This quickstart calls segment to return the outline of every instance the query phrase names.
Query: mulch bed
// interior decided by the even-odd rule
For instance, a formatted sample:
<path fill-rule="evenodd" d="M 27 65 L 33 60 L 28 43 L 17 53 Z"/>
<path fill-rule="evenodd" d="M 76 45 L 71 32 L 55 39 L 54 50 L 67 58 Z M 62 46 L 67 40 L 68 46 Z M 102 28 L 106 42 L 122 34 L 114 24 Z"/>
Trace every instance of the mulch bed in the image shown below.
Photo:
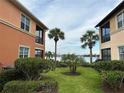
<path fill-rule="evenodd" d="M 74 73 L 70 72 L 65 72 L 61 74 L 72 76 L 77 76 L 82 74 L 78 72 L 72 72 Z"/>

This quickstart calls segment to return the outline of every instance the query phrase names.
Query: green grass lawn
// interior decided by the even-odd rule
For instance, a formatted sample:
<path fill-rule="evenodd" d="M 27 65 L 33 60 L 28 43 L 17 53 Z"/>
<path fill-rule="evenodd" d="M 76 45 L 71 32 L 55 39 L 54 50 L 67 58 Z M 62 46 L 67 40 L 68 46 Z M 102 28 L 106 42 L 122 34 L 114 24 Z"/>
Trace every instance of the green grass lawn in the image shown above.
<path fill-rule="evenodd" d="M 54 71 L 49 71 L 51 72 L 47 73 L 47 75 L 53 78 L 57 81 L 58 81 L 59 87 L 59 93 L 103 93 L 102 89 L 101 88 L 101 83 L 100 76 L 95 70 L 91 68 L 86 68 L 80 67 L 76 70 L 82 74 L 78 76 L 68 76 L 61 73 L 66 72 L 70 71 L 69 70 L 68 68 L 58 68 Z"/>

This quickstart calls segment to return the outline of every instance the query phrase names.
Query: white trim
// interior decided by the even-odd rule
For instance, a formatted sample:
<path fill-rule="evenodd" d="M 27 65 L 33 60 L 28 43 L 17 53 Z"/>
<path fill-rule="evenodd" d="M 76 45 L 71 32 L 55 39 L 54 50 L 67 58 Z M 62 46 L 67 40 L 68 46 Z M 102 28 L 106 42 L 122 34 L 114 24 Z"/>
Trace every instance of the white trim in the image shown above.
<path fill-rule="evenodd" d="M 118 28 L 118 19 L 117 19 L 120 14 L 123 13 L 122 17 L 124 17 L 124 9 L 121 10 L 121 11 L 117 13 L 115 17 L 116 25 L 116 30 L 121 31 L 123 28 L 124 30 L 124 26 L 120 28 Z M 122 24 L 123 26 L 124 24 L 124 23 Z"/>
<path fill-rule="evenodd" d="M 118 20 L 117 22 L 118 13 L 115 17 L 115 20 L 116 30 L 118 30 Z"/>
<path fill-rule="evenodd" d="M 44 48 L 44 44 L 40 44 L 35 42 L 36 45 L 43 46 Z"/>
<path fill-rule="evenodd" d="M 124 45 L 119 45 L 118 48 L 123 47 L 124 47 Z"/>
<path fill-rule="evenodd" d="M 24 33 L 33 37 L 35 37 L 35 35 L 31 33 L 27 32 L 26 32 L 22 30 L 18 27 L 8 21 L 5 20 L 0 18 L 0 23 L 1 23 L 8 26 L 21 32 Z"/>
<path fill-rule="evenodd" d="M 40 57 L 42 58 L 44 55 L 44 51 L 46 51 L 41 48 L 37 47 L 35 47 L 35 51 L 37 49 L 41 51 L 41 53 L 42 53 Z M 36 56 L 35 55 L 35 57 L 36 57 Z"/>
<path fill-rule="evenodd" d="M 32 19 L 24 13 L 22 12 L 20 12 L 20 29 L 23 31 L 30 33 L 32 32 Z M 28 18 L 30 22 L 29 27 L 29 31 L 26 30 L 21 28 L 21 21 L 22 15 Z"/>
<path fill-rule="evenodd" d="M 42 48 L 36 47 L 34 48 L 37 49 L 44 50 Z"/>
<path fill-rule="evenodd" d="M 20 47 L 28 48 L 29 49 L 28 56 L 29 58 L 30 56 L 30 47 L 26 45 L 19 45 L 18 53 L 18 57 L 19 59 L 20 51 Z"/>
<path fill-rule="evenodd" d="M 120 45 L 122 46 L 118 46 L 118 56 L 119 60 L 121 60 L 120 55 L 121 54 L 119 49 L 122 47 L 124 47 L 124 45 Z"/>

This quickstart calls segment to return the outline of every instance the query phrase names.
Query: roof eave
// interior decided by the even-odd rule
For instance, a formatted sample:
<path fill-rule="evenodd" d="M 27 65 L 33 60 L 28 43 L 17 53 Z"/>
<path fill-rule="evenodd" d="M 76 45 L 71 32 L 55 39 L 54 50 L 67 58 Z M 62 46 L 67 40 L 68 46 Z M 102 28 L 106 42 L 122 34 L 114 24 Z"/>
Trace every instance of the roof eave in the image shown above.
<path fill-rule="evenodd" d="M 100 26 L 105 22 L 113 15 L 120 9 L 124 7 L 124 0 L 115 8 L 104 18 L 94 27 L 99 27 Z"/>
<path fill-rule="evenodd" d="M 47 30 L 50 29 L 46 26 L 37 18 L 25 7 L 18 1 L 16 0 L 8 0 L 13 4 L 23 12 L 29 16 L 34 20 L 35 20 L 37 24 L 43 27 L 43 29 Z"/>

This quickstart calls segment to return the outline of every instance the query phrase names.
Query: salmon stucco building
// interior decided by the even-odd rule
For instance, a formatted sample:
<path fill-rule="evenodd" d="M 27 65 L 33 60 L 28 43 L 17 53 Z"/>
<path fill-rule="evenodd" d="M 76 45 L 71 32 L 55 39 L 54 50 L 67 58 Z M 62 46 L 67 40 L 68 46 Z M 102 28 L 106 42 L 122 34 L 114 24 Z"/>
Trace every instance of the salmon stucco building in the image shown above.
<path fill-rule="evenodd" d="M 100 56 L 102 60 L 124 60 L 124 1 L 123 1 L 114 9 L 101 21 L 95 26 L 98 27 L 99 27 L 100 43 L 100 52 L 101 56 Z"/>
<path fill-rule="evenodd" d="M 17 58 L 34 57 L 42 57 L 43 59 L 45 52 L 45 32 L 49 29 L 39 20 L 18 1 L 16 0 L 0 0 L 0 64 L 2 64 L 2 66 L 14 66 L 14 62 Z"/>

